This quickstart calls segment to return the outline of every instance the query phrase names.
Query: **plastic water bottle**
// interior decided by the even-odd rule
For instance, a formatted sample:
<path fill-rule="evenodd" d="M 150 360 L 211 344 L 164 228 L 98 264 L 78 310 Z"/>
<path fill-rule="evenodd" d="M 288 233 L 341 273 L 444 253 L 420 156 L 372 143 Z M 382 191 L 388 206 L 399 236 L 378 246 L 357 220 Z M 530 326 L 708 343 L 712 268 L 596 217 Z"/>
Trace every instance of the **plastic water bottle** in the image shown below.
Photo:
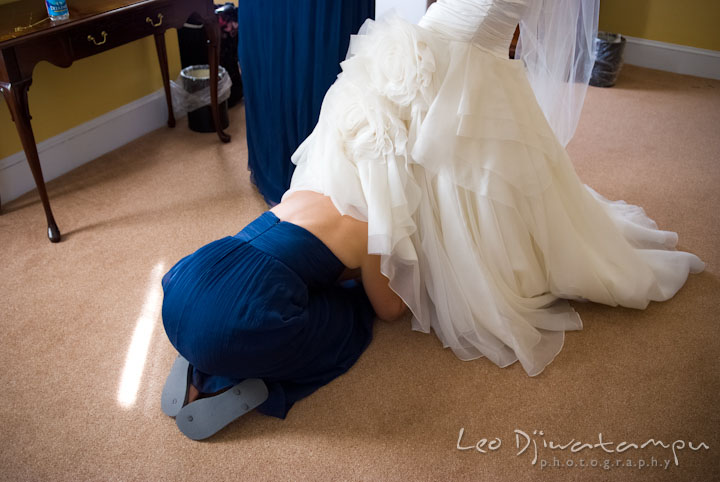
<path fill-rule="evenodd" d="M 45 0 L 46 6 L 50 19 L 54 21 L 64 20 L 69 18 L 69 12 L 66 0 Z"/>

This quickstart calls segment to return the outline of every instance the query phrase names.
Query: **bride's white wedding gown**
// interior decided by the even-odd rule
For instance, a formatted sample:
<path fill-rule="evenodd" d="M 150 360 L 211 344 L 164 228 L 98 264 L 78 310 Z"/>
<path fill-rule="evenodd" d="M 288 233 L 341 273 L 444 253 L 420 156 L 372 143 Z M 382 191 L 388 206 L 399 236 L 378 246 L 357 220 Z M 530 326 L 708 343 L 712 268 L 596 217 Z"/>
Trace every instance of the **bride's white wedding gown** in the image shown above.
<path fill-rule="evenodd" d="M 580 317 L 565 299 L 582 300 L 642 309 L 651 301 L 669 300 L 683 285 L 689 273 L 702 272 L 705 264 L 693 254 L 675 250 L 677 233 L 660 230 L 640 207 L 606 199 L 580 181 L 562 144 L 557 140 L 534 95 L 522 61 L 506 58 L 512 35 L 528 0 L 439 0 L 416 26 L 397 18 L 368 23 L 353 39 L 343 70 L 325 97 L 317 127 L 292 156 L 297 166 L 289 192 L 308 189 L 330 196 L 339 211 L 369 223 L 369 253 L 382 254 L 382 271 L 413 312 L 412 329 L 428 333 L 431 329 L 463 361 L 485 356 L 502 368 L 518 360 L 529 375 L 538 375 L 563 347 L 564 331 L 582 329 Z"/>

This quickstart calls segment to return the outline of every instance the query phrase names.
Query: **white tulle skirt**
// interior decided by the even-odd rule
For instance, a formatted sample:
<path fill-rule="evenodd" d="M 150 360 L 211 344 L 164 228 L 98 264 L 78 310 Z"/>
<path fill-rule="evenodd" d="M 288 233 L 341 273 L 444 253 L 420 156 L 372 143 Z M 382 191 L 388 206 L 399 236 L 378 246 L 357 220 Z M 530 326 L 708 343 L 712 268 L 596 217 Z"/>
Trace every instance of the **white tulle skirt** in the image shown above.
<path fill-rule="evenodd" d="M 582 330 L 582 322 L 566 298 L 643 309 L 650 301 L 668 300 L 683 286 L 689 273 L 702 272 L 705 264 L 695 255 L 675 250 L 677 234 L 659 229 L 640 207 L 606 199 L 579 180 L 566 151 L 554 136 L 534 96 L 521 61 L 501 58 L 470 43 L 449 40 L 396 17 L 383 22 L 368 21 L 351 43 L 348 59 L 341 64 L 343 71 L 325 96 L 317 127 L 292 156 L 297 167 L 288 193 L 306 189 L 328 195 L 340 212 L 368 222 L 368 252 L 381 255 L 382 271 L 413 313 L 412 329 L 428 333 L 432 328 L 440 340 L 464 361 L 484 356 L 502 368 L 519 360 L 528 375 L 538 375 L 562 348 L 565 330 Z"/>

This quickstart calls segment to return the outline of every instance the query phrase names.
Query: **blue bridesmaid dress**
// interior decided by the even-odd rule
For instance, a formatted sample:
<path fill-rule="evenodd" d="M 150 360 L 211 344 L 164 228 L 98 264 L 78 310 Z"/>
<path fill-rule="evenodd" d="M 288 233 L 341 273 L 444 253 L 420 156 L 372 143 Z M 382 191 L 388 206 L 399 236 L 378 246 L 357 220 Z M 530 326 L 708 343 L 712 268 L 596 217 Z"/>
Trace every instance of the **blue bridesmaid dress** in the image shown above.
<path fill-rule="evenodd" d="M 290 158 L 302 141 L 311 133 L 317 122 L 323 98 L 340 71 L 339 63 L 345 59 L 351 35 L 356 33 L 367 18 L 374 18 L 376 0 L 239 0 L 238 5 L 238 58 L 241 67 L 244 91 L 250 176 L 269 206 L 277 204 L 288 187 L 295 167 Z"/>
<path fill-rule="evenodd" d="M 264 414 L 284 418 L 294 403 L 347 371 L 370 343 L 375 313 L 360 283 L 336 281 L 346 267 L 324 243 L 304 228 L 279 219 L 270 211 L 266 211 L 234 236 L 228 236 L 207 244 L 174 265 L 162 280 L 164 295 L 162 314 L 164 327 L 171 344 L 193 365 L 192 382 L 201 392 L 212 393 L 234 385 L 247 378 L 262 378 L 268 387 L 270 397 L 257 409 Z"/>

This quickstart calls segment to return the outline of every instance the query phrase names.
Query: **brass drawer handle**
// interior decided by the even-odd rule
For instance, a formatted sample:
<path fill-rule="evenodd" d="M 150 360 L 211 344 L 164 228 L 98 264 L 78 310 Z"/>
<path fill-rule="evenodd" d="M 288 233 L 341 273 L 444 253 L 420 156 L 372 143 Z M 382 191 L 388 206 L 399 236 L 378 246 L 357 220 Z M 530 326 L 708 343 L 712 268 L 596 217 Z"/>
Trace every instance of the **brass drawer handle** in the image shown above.
<path fill-rule="evenodd" d="M 97 46 L 103 45 L 107 41 L 107 37 L 108 35 L 106 31 L 102 31 L 101 34 L 103 38 L 103 40 L 99 42 L 95 40 L 95 39 L 92 35 L 88 35 L 87 40 Z"/>
<path fill-rule="evenodd" d="M 158 22 L 156 23 L 154 23 L 152 19 L 150 17 L 146 17 L 145 21 L 150 24 L 154 27 L 158 27 L 162 25 L 163 17 L 162 13 L 158 13 L 157 18 L 158 18 Z"/>

